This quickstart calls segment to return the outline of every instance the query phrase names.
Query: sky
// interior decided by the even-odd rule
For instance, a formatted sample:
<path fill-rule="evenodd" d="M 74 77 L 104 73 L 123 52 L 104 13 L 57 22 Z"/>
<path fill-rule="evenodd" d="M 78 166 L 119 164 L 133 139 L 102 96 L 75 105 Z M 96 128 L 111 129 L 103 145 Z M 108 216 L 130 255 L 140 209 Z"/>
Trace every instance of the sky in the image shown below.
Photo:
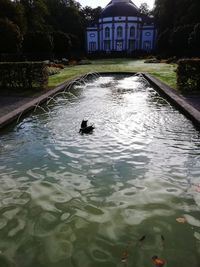
<path fill-rule="evenodd" d="M 83 6 L 87 6 L 86 5 L 94 8 L 98 6 L 104 7 L 111 1 L 109 0 L 75 0 L 78 2 Z M 154 1 L 156 0 L 132 0 L 133 3 L 139 7 L 141 3 L 142 3 L 146 2 L 150 8 L 152 8 L 154 4 Z"/>

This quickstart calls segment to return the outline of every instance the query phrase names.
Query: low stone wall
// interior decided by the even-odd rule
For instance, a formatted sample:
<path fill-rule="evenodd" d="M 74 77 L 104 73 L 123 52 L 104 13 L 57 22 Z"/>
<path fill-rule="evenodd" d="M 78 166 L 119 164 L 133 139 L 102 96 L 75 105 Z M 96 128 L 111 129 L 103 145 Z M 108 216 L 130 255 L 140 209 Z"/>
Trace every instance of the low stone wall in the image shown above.
<path fill-rule="evenodd" d="M 25 90 L 30 88 L 43 89 L 47 86 L 48 82 L 48 78 L 47 65 L 43 62 L 0 62 L 0 88 L 6 89 L 7 88 L 11 89 L 14 88 Z"/>

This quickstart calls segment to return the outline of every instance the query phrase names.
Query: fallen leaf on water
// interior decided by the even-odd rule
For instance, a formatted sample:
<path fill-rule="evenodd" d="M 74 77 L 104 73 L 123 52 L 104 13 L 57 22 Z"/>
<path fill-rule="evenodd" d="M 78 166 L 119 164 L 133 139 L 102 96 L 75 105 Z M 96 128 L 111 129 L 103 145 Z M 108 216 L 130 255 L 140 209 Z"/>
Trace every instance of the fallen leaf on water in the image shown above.
<path fill-rule="evenodd" d="M 176 218 L 176 221 L 179 223 L 186 223 L 187 220 L 183 217 L 178 217 L 180 218 Z"/>
<path fill-rule="evenodd" d="M 126 263 L 127 262 L 127 258 L 122 258 L 121 261 L 122 263 Z"/>
<path fill-rule="evenodd" d="M 196 186 L 198 187 L 195 187 L 195 191 L 200 193 L 200 186 Z"/>
<path fill-rule="evenodd" d="M 196 232 L 195 231 L 194 236 L 195 238 L 200 241 L 200 233 Z"/>
<path fill-rule="evenodd" d="M 121 262 L 126 263 L 128 259 L 128 252 L 124 252 L 122 258 L 121 257 Z"/>

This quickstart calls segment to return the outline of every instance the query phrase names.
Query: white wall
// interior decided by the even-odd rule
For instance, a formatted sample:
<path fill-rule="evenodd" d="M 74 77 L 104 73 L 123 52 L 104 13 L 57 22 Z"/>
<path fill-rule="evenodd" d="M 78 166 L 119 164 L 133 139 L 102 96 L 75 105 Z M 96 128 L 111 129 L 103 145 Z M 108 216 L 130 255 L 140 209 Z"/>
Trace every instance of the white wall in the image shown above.
<path fill-rule="evenodd" d="M 87 35 L 87 49 L 89 50 L 89 42 L 96 42 L 96 50 L 104 50 L 104 41 L 110 40 L 110 50 L 116 49 L 116 40 L 123 40 L 123 45 L 122 50 L 129 50 L 129 40 L 135 40 L 135 49 L 146 49 L 145 42 L 149 42 L 149 46 L 148 50 L 154 49 L 153 48 L 155 36 L 155 32 L 154 25 L 141 25 L 142 18 L 134 17 L 111 17 L 99 19 L 99 33 L 97 27 L 88 28 Z M 123 30 L 122 38 L 117 38 L 117 27 L 121 26 Z M 135 28 L 135 36 L 133 37 L 130 36 L 130 29 L 133 25 Z M 110 37 L 105 37 L 105 29 L 107 26 L 110 30 Z M 113 27 L 113 21 L 114 23 L 114 30 Z M 114 36 L 112 35 L 114 31 Z"/>
<path fill-rule="evenodd" d="M 142 49 L 146 50 L 145 43 L 145 42 L 149 42 L 150 44 L 149 50 L 150 48 L 150 50 L 153 49 L 154 33 L 154 29 L 151 27 L 152 28 L 148 27 L 143 27 L 142 34 Z"/>
<path fill-rule="evenodd" d="M 87 33 L 87 51 L 90 51 L 90 43 L 93 42 L 96 44 L 96 50 L 97 50 L 99 49 L 98 44 L 98 34 L 97 29 L 90 29 L 92 30 L 88 30 Z"/>

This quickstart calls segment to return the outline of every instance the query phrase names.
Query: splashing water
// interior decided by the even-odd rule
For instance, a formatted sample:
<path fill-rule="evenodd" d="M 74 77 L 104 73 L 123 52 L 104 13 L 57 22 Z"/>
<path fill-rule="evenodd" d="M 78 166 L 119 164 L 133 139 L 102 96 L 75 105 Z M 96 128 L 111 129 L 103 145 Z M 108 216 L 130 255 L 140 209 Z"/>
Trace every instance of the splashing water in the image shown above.
<path fill-rule="evenodd" d="M 96 74 L 94 78 L 87 81 L 87 75 L 81 80 L 69 86 L 65 91 L 48 100 L 47 106 L 37 107 L 33 113 L 2 133 L 0 143 L 0 178 L 1 182 L 0 195 L 0 266 L 29 267 L 67 267 L 85 266 L 90 267 L 106 267 L 123 266 L 148 267 L 152 266 L 152 256 L 156 255 L 167 261 L 168 266 L 198 267 L 200 260 L 200 215 L 199 211 L 200 201 L 200 193 L 195 189 L 200 183 L 200 172 L 199 133 L 187 119 L 156 93 L 154 89 L 140 76 L 109 75 L 101 77 Z M 87 118 L 96 127 L 92 135 L 82 135 L 78 133 L 82 118 Z M 175 220 L 182 217 L 186 218 L 186 222 L 182 225 Z"/>

